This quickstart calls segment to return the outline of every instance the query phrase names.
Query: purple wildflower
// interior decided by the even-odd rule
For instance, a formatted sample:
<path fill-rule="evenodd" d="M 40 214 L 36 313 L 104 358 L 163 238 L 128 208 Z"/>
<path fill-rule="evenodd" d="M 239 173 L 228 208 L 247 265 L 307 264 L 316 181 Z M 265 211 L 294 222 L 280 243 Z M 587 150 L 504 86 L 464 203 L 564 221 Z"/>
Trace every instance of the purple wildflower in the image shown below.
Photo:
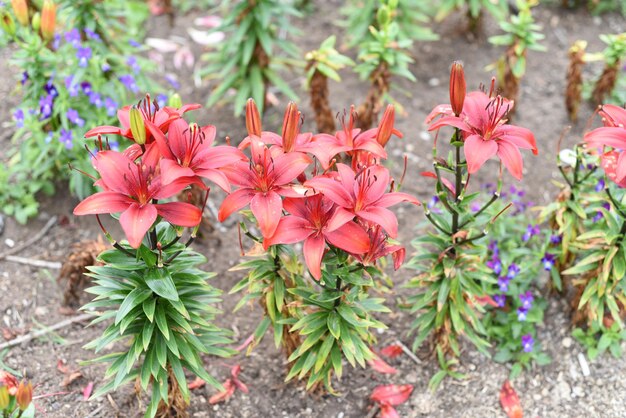
<path fill-rule="evenodd" d="M 523 350 L 523 351 L 528 353 L 533 351 L 534 341 L 534 340 L 531 334 L 526 334 L 528 335 L 523 335 L 521 338 L 521 343 Z"/>
<path fill-rule="evenodd" d="M 538 225 L 534 225 L 530 224 L 527 227 L 527 229 L 522 238 L 523 241 L 525 242 L 529 241 L 532 237 L 539 234 L 540 233 L 540 229 Z"/>
<path fill-rule="evenodd" d="M 15 121 L 16 127 L 21 128 L 24 126 L 24 111 L 18 107 L 13 114 L 13 117 Z"/>
<path fill-rule="evenodd" d="M 80 67 L 87 67 L 89 59 L 92 57 L 92 52 L 90 47 L 78 47 L 77 50 L 76 57 L 78 58 Z"/>
<path fill-rule="evenodd" d="M 101 70 L 104 72 L 108 72 L 111 68 L 110 64 L 109 64 L 105 62 L 101 66 Z"/>
<path fill-rule="evenodd" d="M 114 151 L 119 151 L 119 142 L 117 141 L 109 141 L 108 144 L 109 144 L 109 148 Z"/>
<path fill-rule="evenodd" d="M 50 95 L 45 95 L 47 96 L 41 96 L 39 103 L 40 107 L 40 109 L 41 119 L 45 119 L 50 117 L 52 114 L 53 102 L 54 98 Z"/>
<path fill-rule="evenodd" d="M 553 245 L 557 245 L 561 243 L 562 241 L 562 236 L 560 235 L 551 235 L 550 239 L 550 243 Z"/>
<path fill-rule="evenodd" d="M 517 264 L 513 263 L 508 267 L 507 273 L 507 277 L 511 279 L 515 278 L 519 273 L 520 272 L 520 268 Z"/>
<path fill-rule="evenodd" d="M 542 265 L 543 263 L 544 270 L 549 271 L 551 270 L 555 263 L 556 259 L 555 255 L 549 253 L 545 253 L 543 258 L 541 259 Z"/>
<path fill-rule="evenodd" d="M 102 101 L 100 94 L 94 91 L 92 91 L 89 95 L 89 99 L 90 103 L 95 105 L 97 108 L 102 107 L 103 104 Z"/>
<path fill-rule="evenodd" d="M 73 29 L 69 31 L 65 34 L 65 41 L 71 44 L 75 47 L 79 47 L 81 40 L 81 36 L 78 30 L 79 29 L 73 28 Z"/>
<path fill-rule="evenodd" d="M 522 322 L 525 321 L 526 321 L 528 313 L 528 309 L 523 307 L 519 307 L 517 311 L 518 320 Z"/>
<path fill-rule="evenodd" d="M 600 178 L 596 184 L 595 189 L 596 192 L 600 192 L 604 190 L 605 188 L 605 180 L 602 178 Z"/>
<path fill-rule="evenodd" d="M 25 70 L 22 74 L 21 84 L 23 85 L 28 81 L 29 77 L 27 70 L 26 72 Z"/>
<path fill-rule="evenodd" d="M 491 240 L 488 245 L 488 249 L 494 256 L 498 256 L 499 254 L 498 242 L 495 240 Z"/>
<path fill-rule="evenodd" d="M 45 141 L 46 144 L 50 143 L 53 137 L 53 132 L 51 131 L 50 130 L 46 136 Z"/>
<path fill-rule="evenodd" d="M 70 149 L 73 148 L 72 135 L 73 137 L 72 131 L 70 130 L 61 129 L 59 141 L 65 145 L 66 149 Z"/>
<path fill-rule="evenodd" d="M 502 265 L 500 260 L 497 256 L 493 255 L 495 256 L 490 260 L 486 262 L 486 266 L 492 270 L 495 274 L 500 274 L 502 270 Z"/>
<path fill-rule="evenodd" d="M 500 276 L 498 279 L 497 284 L 498 282 L 499 290 L 502 292 L 507 292 L 508 290 L 508 286 L 510 282 L 511 279 L 508 277 L 504 276 Z"/>
<path fill-rule="evenodd" d="M 164 94 L 158 94 L 156 98 L 157 103 L 160 109 L 166 106 L 167 104 L 168 97 Z"/>
<path fill-rule="evenodd" d="M 166 81 L 176 90 L 178 90 L 180 88 L 180 84 L 177 79 L 175 75 L 171 74 L 166 74 L 165 77 Z"/>
<path fill-rule="evenodd" d="M 74 124 L 80 127 L 84 126 L 85 121 L 80 116 L 77 110 L 71 108 L 67 111 L 66 115 L 68 120 Z"/>
<path fill-rule="evenodd" d="M 107 113 L 108 116 L 113 116 L 117 113 L 118 105 L 112 98 L 108 97 L 105 100 L 104 106 L 105 106 Z"/>
<path fill-rule="evenodd" d="M 129 45 L 130 45 L 136 48 L 138 48 L 142 45 L 140 43 L 133 39 L 131 39 L 128 41 Z"/>
<path fill-rule="evenodd" d="M 55 33 L 52 43 L 52 48 L 57 51 L 60 46 L 61 38 L 61 36 L 58 32 L 56 35 Z"/>
<path fill-rule="evenodd" d="M 522 307 L 526 309 L 530 309 L 532 307 L 532 303 L 534 300 L 534 298 L 531 291 L 529 290 L 524 293 L 520 294 L 519 297 L 522 304 Z"/>
<path fill-rule="evenodd" d="M 73 82 L 73 75 L 70 75 L 65 78 L 65 86 L 68 91 L 69 96 L 72 97 L 76 97 L 78 94 L 78 85 L 74 83 Z"/>
<path fill-rule="evenodd" d="M 138 93 L 139 89 L 133 76 L 129 74 L 125 75 L 123 75 L 119 77 L 120 82 L 122 82 L 126 88 L 134 93 Z"/>
<path fill-rule="evenodd" d="M 603 218 L 603 214 L 601 210 L 598 210 L 592 219 L 592 221 L 595 223 L 599 221 Z M 602 206 L 605 210 L 609 210 L 610 208 L 610 204 L 608 203 L 603 203 Z"/>
<path fill-rule="evenodd" d="M 476 202 L 474 202 L 470 205 L 470 209 L 474 212 L 478 212 L 481 208 L 481 207 L 480 203 Z"/>
<path fill-rule="evenodd" d="M 139 73 L 141 70 L 141 68 L 138 63 L 136 57 L 132 56 L 129 56 L 127 59 L 126 64 L 132 69 L 135 74 Z"/>
<path fill-rule="evenodd" d="M 494 301 L 495 301 L 499 308 L 500 307 L 504 307 L 506 303 L 506 296 L 503 294 L 498 294 L 493 296 Z"/>
<path fill-rule="evenodd" d="M 93 31 L 85 27 L 84 32 L 89 39 L 97 41 L 100 41 L 101 39 L 100 35 Z"/>
<path fill-rule="evenodd" d="M 52 79 L 51 79 L 45 84 L 44 88 L 46 92 L 54 98 L 55 98 L 59 95 L 58 91 L 52 82 Z"/>
<path fill-rule="evenodd" d="M 92 87 L 90 82 L 85 81 L 80 84 L 82 90 L 85 95 L 89 96 L 92 92 Z"/>

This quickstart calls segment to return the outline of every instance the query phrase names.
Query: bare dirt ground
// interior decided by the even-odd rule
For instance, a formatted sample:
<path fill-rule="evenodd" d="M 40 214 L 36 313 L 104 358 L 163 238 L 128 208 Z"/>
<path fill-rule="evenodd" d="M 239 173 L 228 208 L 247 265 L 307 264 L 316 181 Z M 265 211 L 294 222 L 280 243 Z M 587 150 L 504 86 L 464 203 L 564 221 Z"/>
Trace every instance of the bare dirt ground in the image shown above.
<path fill-rule="evenodd" d="M 381 383 L 411 383 L 416 387 L 410 401 L 397 409 L 402 417 L 504 417 L 498 399 L 500 387 L 509 374 L 506 366 L 497 364 L 465 345 L 462 355 L 461 371 L 469 375 L 462 381 L 445 380 L 436 393 L 429 392 L 427 382 L 436 371 L 436 365 L 426 349 L 417 353 L 421 363 L 418 367 L 406 355 L 390 362 L 400 373 L 390 377 L 368 370 L 352 370 L 336 385 L 341 397 L 307 395 L 301 387 L 283 384 L 286 366 L 282 355 L 268 338 L 248 357 L 225 360 L 204 358 L 209 371 L 221 379 L 228 377 L 228 365 L 239 363 L 243 366 L 242 380 L 250 387 L 250 394 L 237 393 L 228 403 L 210 406 L 206 398 L 215 392 L 208 387 L 194 391 L 190 409 L 192 417 L 366 417 L 370 391 Z M 593 17 L 584 12 L 541 6 L 536 9 L 537 20 L 543 25 L 549 53 L 530 53 L 527 75 L 523 82 L 515 123 L 535 131 L 539 146 L 540 156 L 525 155 L 526 173 L 523 184 L 532 199 L 542 204 L 553 199 L 555 189 L 549 182 L 558 176 L 553 156 L 560 133 L 568 124 L 562 98 L 569 45 L 577 39 L 589 40 L 589 51 L 602 49 L 599 33 L 626 31 L 626 22 L 618 15 Z M 527 371 L 512 383 L 519 394 L 526 417 L 626 417 L 626 360 L 605 356 L 590 364 L 591 374 L 584 378 L 577 356 L 585 351 L 571 337 L 566 301 L 552 300 L 546 314 L 546 323 L 539 328 L 539 341 L 554 360 L 550 365 Z M 488 83 L 491 75 L 483 69 L 502 52 L 488 43 L 486 38 L 499 30 L 488 20 L 482 37 L 470 40 L 460 29 L 464 24 L 461 15 L 455 15 L 434 29 L 442 36 L 440 41 L 414 45 L 415 64 L 410 67 L 418 80 L 417 84 L 398 79 L 396 96 L 408 114 L 396 124 L 406 137 L 391 144 L 390 168 L 399 175 L 403 153 L 409 155 L 408 180 L 404 189 L 427 200 L 430 183 L 417 175 L 430 167 L 430 143 L 422 121 L 434 105 L 448 101 L 448 67 L 453 60 L 464 60 L 469 88 Z M 123 388 L 105 398 L 83 402 L 81 390 L 90 381 L 101 384 L 102 366 L 81 367 L 82 377 L 65 390 L 59 386 L 64 376 L 56 370 L 59 359 L 74 367 L 95 355 L 81 347 L 104 329 L 104 325 L 89 328 L 76 324 L 12 349 L 0 359 L 0 363 L 22 372 L 36 383 L 36 395 L 53 394 L 35 401 L 44 417 L 141 417 L 142 409 L 131 386 Z M 0 304 L 1 326 L 26 332 L 55 324 L 67 318 L 59 310 L 63 292 L 55 280 L 57 272 L 0 260 Z M 71 211 L 76 202 L 61 190 L 53 198 L 44 200 L 41 215 L 24 227 L 7 218 L 5 231 L 0 235 L 0 253 L 8 249 L 4 241 L 10 239 L 19 245 L 42 228 L 51 215 L 62 220 L 43 239 L 20 252 L 20 256 L 61 262 L 74 242 L 99 236 L 94 219 L 72 217 Z M 213 284 L 226 292 L 238 281 L 238 275 L 226 271 L 240 260 L 236 230 L 229 223 L 217 231 L 220 241 L 210 239 L 194 247 L 208 256 L 207 270 L 219 272 Z M 304 51 L 314 48 L 328 35 L 342 32 L 334 25 L 340 1 L 319 2 L 313 18 L 294 22 L 306 35 L 296 41 Z M 259 312 L 255 307 L 232 314 L 238 296 L 225 295 L 219 325 L 233 329 L 237 341 L 243 341 L 255 328 Z M 235 142 L 242 138 L 245 126 L 242 119 L 233 119 L 230 107 L 197 111 L 199 121 L 217 125 L 219 138 L 228 134 Z M 366 84 L 346 72 L 343 84 L 331 83 L 333 107 L 337 112 L 365 98 Z M 399 339 L 410 345 L 411 338 L 406 335 L 411 318 L 396 308 L 393 315 L 380 317 L 390 328 L 379 336 L 379 347 Z M 149 25 L 152 37 L 186 36 L 186 28 L 194 16 L 179 17 L 172 29 L 163 17 L 153 18 Z M 401 240 L 406 246 L 418 232 L 415 225 L 423 219 L 421 210 L 405 207 L 399 209 Z M 6 75 L 0 82 L 0 121 L 10 121 L 12 108 L 20 99 L 9 95 L 16 81 Z M 183 101 L 205 103 L 209 87 L 196 88 L 190 77 L 179 76 Z M 579 124 L 574 126 L 566 140 L 570 145 L 578 140 L 592 109 L 583 106 Z M 268 129 L 278 129 L 282 115 L 281 108 L 268 110 L 263 122 Z M 313 129 L 307 94 L 300 88 L 302 111 L 307 116 L 304 127 Z M 406 291 L 399 287 L 411 274 L 403 270 L 393 277 L 400 299 Z M 496 174 L 497 164 L 489 162 L 478 180 L 486 181 Z M 7 51 L 0 51 L 0 68 L 3 74 L 10 74 Z M 303 85 L 303 78 L 287 74 L 287 80 L 296 87 Z M 211 199 L 217 206 L 223 197 L 216 193 Z M 388 306 L 395 308 L 398 298 L 389 297 Z M 507 186 L 515 181 L 506 177 Z"/>

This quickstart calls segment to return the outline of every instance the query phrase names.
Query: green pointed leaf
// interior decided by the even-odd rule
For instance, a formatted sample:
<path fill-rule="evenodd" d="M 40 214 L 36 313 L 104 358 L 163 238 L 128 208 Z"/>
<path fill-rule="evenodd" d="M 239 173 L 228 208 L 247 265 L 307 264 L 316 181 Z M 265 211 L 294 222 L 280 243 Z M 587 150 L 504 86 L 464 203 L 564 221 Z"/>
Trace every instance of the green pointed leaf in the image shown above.
<path fill-rule="evenodd" d="M 176 287 L 169 271 L 165 268 L 158 268 L 154 267 L 146 271 L 144 278 L 147 285 L 153 292 L 162 297 L 174 301 L 179 301 L 179 296 Z"/>

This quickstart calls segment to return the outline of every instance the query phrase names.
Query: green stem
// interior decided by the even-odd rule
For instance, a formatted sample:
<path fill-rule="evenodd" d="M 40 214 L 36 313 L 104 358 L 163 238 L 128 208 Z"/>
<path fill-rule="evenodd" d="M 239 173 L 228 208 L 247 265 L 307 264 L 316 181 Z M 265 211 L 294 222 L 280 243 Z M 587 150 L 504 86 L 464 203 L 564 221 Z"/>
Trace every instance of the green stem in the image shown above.
<path fill-rule="evenodd" d="M 336 284 L 336 288 L 335 290 L 339 292 L 340 290 L 341 292 L 342 279 L 338 275 Z M 340 297 L 335 300 L 334 305 L 335 308 L 339 306 L 341 303 L 341 297 Z"/>
<path fill-rule="evenodd" d="M 462 170 L 461 155 L 460 151 L 461 145 L 453 145 L 456 147 L 455 160 L 455 203 L 458 204 L 459 202 L 459 196 L 461 195 L 461 191 L 463 176 Z M 459 230 L 459 214 L 457 210 L 452 213 L 452 235 L 456 234 Z M 454 139 L 455 143 L 458 141 L 460 131 L 459 131 L 458 127 L 455 132 Z"/>
<path fill-rule="evenodd" d="M 452 235 L 451 232 L 450 232 L 446 230 L 441 226 L 438 223 L 431 215 L 431 212 L 427 210 L 426 209 L 425 214 L 426 218 L 430 221 L 432 225 L 445 234 L 449 236 Z"/>
<path fill-rule="evenodd" d="M 609 187 L 608 186 L 605 190 L 615 209 L 623 218 L 626 218 L 626 214 L 624 213 L 620 207 L 620 206 L 614 198 L 611 192 Z"/>
<path fill-rule="evenodd" d="M 500 191 L 496 191 L 498 192 L 495 192 L 490 200 L 477 212 L 473 215 L 473 217 L 467 220 L 460 225 L 459 228 L 460 229 L 467 225 L 471 220 L 476 218 L 480 215 L 487 209 L 498 199 L 500 195 Z"/>

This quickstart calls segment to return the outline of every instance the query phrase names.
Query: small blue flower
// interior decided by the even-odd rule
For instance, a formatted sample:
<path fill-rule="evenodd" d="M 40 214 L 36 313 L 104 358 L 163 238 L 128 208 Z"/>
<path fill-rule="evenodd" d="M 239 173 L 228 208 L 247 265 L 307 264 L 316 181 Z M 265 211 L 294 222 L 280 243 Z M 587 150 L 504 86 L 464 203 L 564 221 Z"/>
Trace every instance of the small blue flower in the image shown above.
<path fill-rule="evenodd" d="M 85 81 L 80 84 L 82 90 L 85 95 L 89 96 L 92 92 L 92 87 L 90 82 Z"/>
<path fill-rule="evenodd" d="M 595 189 L 596 192 L 600 192 L 604 190 L 605 188 L 605 180 L 602 178 L 600 178 L 596 184 Z"/>
<path fill-rule="evenodd" d="M 528 224 L 527 229 L 522 238 L 523 241 L 525 242 L 529 241 L 532 237 L 539 234 L 540 233 L 540 229 L 538 225 L 534 225 Z"/>
<path fill-rule="evenodd" d="M 95 105 L 97 108 L 102 107 L 103 103 L 101 97 L 99 93 L 93 91 L 88 95 L 90 103 Z"/>
<path fill-rule="evenodd" d="M 138 93 L 139 89 L 133 76 L 129 74 L 125 75 L 123 75 L 119 77 L 120 82 L 122 82 L 126 88 L 134 93 Z"/>
<path fill-rule="evenodd" d="M 45 142 L 46 144 L 50 143 L 53 137 L 53 132 L 51 131 L 46 135 Z"/>
<path fill-rule="evenodd" d="M 78 46 L 77 49 L 76 57 L 78 58 L 80 67 L 87 67 L 89 59 L 92 57 L 92 52 L 90 47 L 82 47 Z"/>
<path fill-rule="evenodd" d="M 119 145 L 118 141 L 109 141 L 108 144 L 109 144 L 109 148 L 114 151 L 119 151 Z"/>
<path fill-rule="evenodd" d="M 118 105 L 112 98 L 108 97 L 105 100 L 104 106 L 105 106 L 107 113 L 108 116 L 115 116 L 116 113 L 118 108 Z"/>
<path fill-rule="evenodd" d="M 513 263 L 508 267 L 507 273 L 507 277 L 511 279 L 515 278 L 519 273 L 520 272 L 520 268 L 517 264 Z"/>
<path fill-rule="evenodd" d="M 18 107 L 13 114 L 13 117 L 15 121 L 16 127 L 21 128 L 24 126 L 24 111 Z"/>
<path fill-rule="evenodd" d="M 65 86 L 68 91 L 69 96 L 71 97 L 75 97 L 77 96 L 79 91 L 79 87 L 77 84 L 73 83 L 73 75 L 70 75 L 65 78 Z"/>
<path fill-rule="evenodd" d="M 474 202 L 470 205 L 470 209 L 474 212 L 478 212 L 481 208 L 481 207 L 480 203 L 476 202 Z"/>
<path fill-rule="evenodd" d="M 41 96 L 39 103 L 40 107 L 40 109 L 41 119 L 45 119 L 50 117 L 52 114 L 53 102 L 53 98 L 50 94 L 45 96 Z"/>
<path fill-rule="evenodd" d="M 534 345 L 534 340 L 531 334 L 526 334 L 528 335 L 523 335 L 521 338 L 521 343 L 523 350 L 523 351 L 528 353 L 533 351 Z"/>
<path fill-rule="evenodd" d="M 522 322 L 526 321 L 528 312 L 528 309 L 523 307 L 519 307 L 517 311 L 518 320 Z"/>
<path fill-rule="evenodd" d="M 555 255 L 549 253 L 545 253 L 543 258 L 541 260 L 544 270 L 549 271 L 551 270 L 555 263 L 556 259 Z"/>
<path fill-rule="evenodd" d="M 142 45 L 140 43 L 133 39 L 130 39 L 128 42 L 130 43 L 128 44 L 136 48 L 138 48 Z"/>
<path fill-rule="evenodd" d="M 165 77 L 166 81 L 176 90 L 177 90 L 180 88 L 180 84 L 177 79 L 175 75 L 171 74 L 167 74 Z"/>
<path fill-rule="evenodd" d="M 494 301 L 495 301 L 499 308 L 500 307 L 504 307 L 506 303 L 506 296 L 503 294 L 498 294 L 493 296 Z"/>
<path fill-rule="evenodd" d="M 553 245 L 557 245 L 561 243 L 562 241 L 562 236 L 560 235 L 551 235 L 550 239 L 550 243 Z"/>
<path fill-rule="evenodd" d="M 52 47 L 55 51 L 59 49 L 61 40 L 61 35 L 57 33 L 57 34 L 54 35 L 52 43 Z"/>
<path fill-rule="evenodd" d="M 100 41 L 101 39 L 100 35 L 93 31 L 85 27 L 84 32 L 89 39 L 97 41 Z"/>
<path fill-rule="evenodd" d="M 108 63 L 107 64 L 106 62 L 101 65 L 101 69 L 103 72 L 107 72 L 110 71 L 111 67 Z"/>
<path fill-rule="evenodd" d="M 45 91 L 54 98 L 56 98 L 58 95 L 58 91 L 52 82 L 52 79 L 50 79 L 46 84 L 44 87 Z"/>
<path fill-rule="evenodd" d="M 73 141 L 72 143 L 73 138 L 73 134 L 71 130 L 69 130 L 61 129 L 59 141 L 65 145 L 66 149 L 72 149 L 73 147 Z"/>
<path fill-rule="evenodd" d="M 500 259 L 495 255 L 494 255 L 491 260 L 490 260 L 486 262 L 486 266 L 492 270 L 495 274 L 500 274 L 502 270 L 502 265 Z"/>
<path fill-rule="evenodd" d="M 25 70 L 22 74 L 21 84 L 24 85 L 28 81 L 29 77 L 27 70 L 26 72 Z"/>
<path fill-rule="evenodd" d="M 78 111 L 72 108 L 69 108 L 66 114 L 68 120 L 76 125 L 80 127 L 84 126 L 85 122 L 84 119 L 80 118 Z"/>
<path fill-rule="evenodd" d="M 141 70 L 141 68 L 137 61 L 136 57 L 132 56 L 131 56 L 127 58 L 126 64 L 132 69 L 135 74 L 139 73 Z"/>
<path fill-rule="evenodd" d="M 488 245 L 488 249 L 494 256 L 498 256 L 499 254 L 498 242 L 495 240 L 491 240 L 489 244 Z"/>
<path fill-rule="evenodd" d="M 75 28 L 65 33 L 65 41 L 71 44 L 75 47 L 79 46 L 81 42 L 81 36 L 79 30 Z"/>
<path fill-rule="evenodd" d="M 168 97 L 164 94 L 158 94 L 156 98 L 157 103 L 160 109 L 166 106 L 167 104 Z"/>
<path fill-rule="evenodd" d="M 499 290 L 502 292 L 507 292 L 508 290 L 508 286 L 510 282 L 511 279 L 508 277 L 504 276 L 500 276 L 498 279 L 497 284 L 498 282 Z"/>
<path fill-rule="evenodd" d="M 530 309 L 534 300 L 534 298 L 531 291 L 530 290 L 520 295 L 519 296 L 520 300 L 522 304 L 522 307 L 526 309 Z"/>

